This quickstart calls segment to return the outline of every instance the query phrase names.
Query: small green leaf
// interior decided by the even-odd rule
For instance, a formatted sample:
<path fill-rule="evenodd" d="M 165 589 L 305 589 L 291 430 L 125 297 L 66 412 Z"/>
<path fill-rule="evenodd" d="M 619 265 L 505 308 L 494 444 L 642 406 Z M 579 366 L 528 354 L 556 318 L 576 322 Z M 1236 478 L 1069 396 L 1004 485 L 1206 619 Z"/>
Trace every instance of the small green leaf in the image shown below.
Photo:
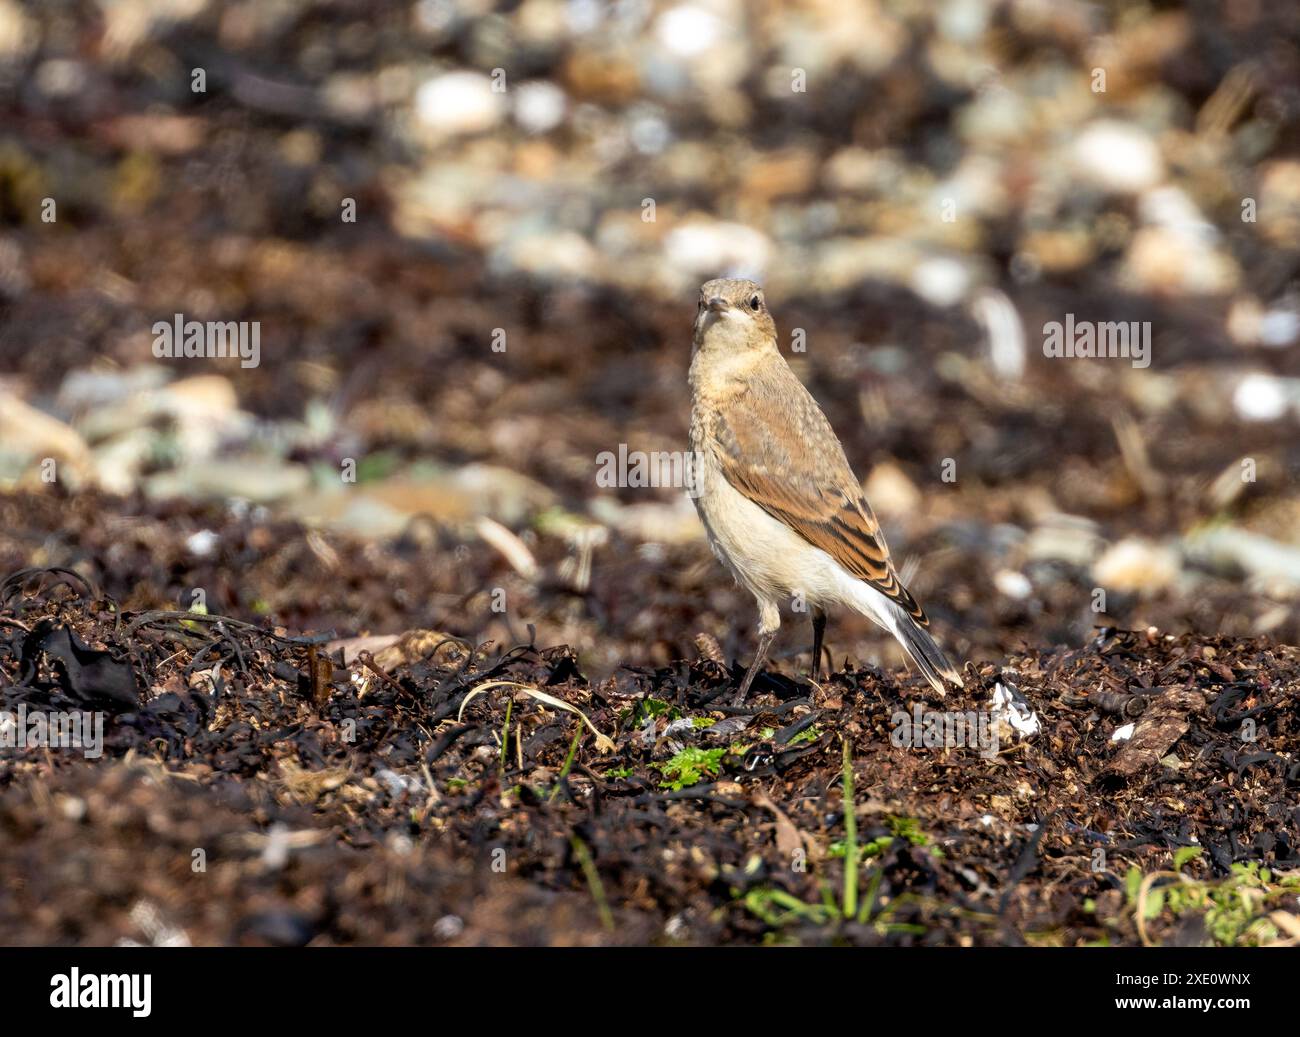
<path fill-rule="evenodd" d="M 1142 880 L 1142 873 L 1138 867 L 1132 865 L 1126 874 L 1125 883 L 1127 897 L 1130 904 L 1136 903 L 1138 894 Z"/>
<path fill-rule="evenodd" d="M 704 749 L 689 747 L 682 750 L 669 760 L 658 766 L 665 780 L 660 782 L 660 786 L 676 790 L 699 783 L 707 776 L 717 776 L 722 758 L 726 753 L 726 748 Z"/>
<path fill-rule="evenodd" d="M 1173 859 L 1173 871 L 1180 871 L 1185 864 L 1192 860 L 1200 857 L 1203 852 L 1203 848 L 1198 846 L 1186 846 L 1178 849 L 1175 853 Z"/>

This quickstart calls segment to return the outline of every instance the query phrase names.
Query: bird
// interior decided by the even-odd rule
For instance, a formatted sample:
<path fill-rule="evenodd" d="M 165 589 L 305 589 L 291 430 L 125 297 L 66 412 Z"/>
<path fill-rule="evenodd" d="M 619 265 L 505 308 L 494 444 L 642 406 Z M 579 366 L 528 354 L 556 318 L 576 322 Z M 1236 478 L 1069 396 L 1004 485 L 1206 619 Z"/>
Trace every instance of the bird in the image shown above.
<path fill-rule="evenodd" d="M 825 414 L 779 352 L 775 325 L 761 287 L 751 280 L 726 278 L 706 281 L 699 293 L 689 374 L 692 406 L 689 439 L 695 474 L 690 493 L 715 555 L 757 602 L 759 615 L 757 651 L 734 700 L 742 705 L 780 627 L 782 601 L 809 611 L 813 630 L 812 680 L 819 678 L 823 637 L 829 609 L 842 606 L 858 611 L 892 634 L 937 693 L 946 693 L 945 679 L 962 688 L 962 677 L 929 632 L 926 613 L 900 581 L 879 524 Z"/>

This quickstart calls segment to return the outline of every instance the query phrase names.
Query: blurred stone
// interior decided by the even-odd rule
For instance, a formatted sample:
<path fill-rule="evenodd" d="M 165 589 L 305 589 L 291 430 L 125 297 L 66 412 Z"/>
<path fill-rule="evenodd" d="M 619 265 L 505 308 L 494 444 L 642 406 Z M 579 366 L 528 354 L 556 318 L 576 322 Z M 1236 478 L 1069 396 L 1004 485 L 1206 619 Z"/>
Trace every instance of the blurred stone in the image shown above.
<path fill-rule="evenodd" d="M 117 378 L 90 376 L 67 380 L 59 396 L 79 415 L 75 423 L 78 430 L 92 443 L 113 439 L 131 431 L 165 423 L 184 461 L 195 461 L 213 456 L 224 440 L 238 438 L 251 427 L 251 418 L 238 409 L 235 391 L 229 379 L 219 375 L 197 375 L 168 384 L 157 385 L 149 367 L 142 372 Z M 137 448 L 119 445 L 116 464 Z M 91 406 L 93 398 L 104 402 Z"/>
<path fill-rule="evenodd" d="M 657 501 L 632 504 L 625 504 L 611 497 L 596 497 L 589 503 L 592 517 L 630 539 L 644 543 L 679 544 L 696 542 L 704 538 L 704 531 L 691 501 L 684 494 L 671 504 Z"/>
<path fill-rule="evenodd" d="M 1285 380 L 1264 372 L 1246 374 L 1237 384 L 1232 397 L 1235 411 L 1243 420 L 1258 422 L 1276 421 L 1286 415 L 1294 400 L 1300 399 L 1300 380 L 1294 379 Z"/>
<path fill-rule="evenodd" d="M 1239 345 L 1255 345 L 1259 343 L 1263 318 L 1263 308 L 1258 298 L 1248 295 L 1233 299 L 1225 324 L 1230 337 Z"/>
<path fill-rule="evenodd" d="M 302 465 L 254 457 L 232 457 L 190 464 L 149 477 L 144 484 L 145 494 L 155 499 L 174 497 L 215 500 L 241 499 L 263 504 L 297 497 L 307 491 L 311 482 L 309 469 Z"/>
<path fill-rule="evenodd" d="M 953 306 L 962 301 L 972 290 L 973 275 L 965 262 L 955 257 L 933 256 L 924 259 L 913 268 L 909 283 L 918 296 L 937 307 Z"/>
<path fill-rule="evenodd" d="M 1285 348 L 1295 344 L 1300 337 L 1300 313 L 1293 300 L 1266 311 L 1258 298 L 1247 295 L 1233 300 L 1226 323 L 1229 334 L 1237 344 L 1249 346 L 1262 346 L 1270 348 Z"/>
<path fill-rule="evenodd" d="M 665 243 L 666 258 L 673 266 L 694 276 L 715 276 L 724 272 L 761 279 L 770 261 L 772 246 L 768 238 L 760 232 L 743 224 L 696 219 L 679 227 L 670 233 Z"/>
<path fill-rule="evenodd" d="M 51 59 L 43 61 L 37 68 L 34 79 L 38 89 L 48 97 L 58 99 L 75 95 L 85 89 L 87 77 L 86 67 L 80 62 L 66 59 Z"/>
<path fill-rule="evenodd" d="M 213 554 L 220 541 L 220 535 L 209 529 L 204 529 L 191 534 L 185 541 L 187 550 L 198 557 L 208 557 Z"/>
<path fill-rule="evenodd" d="M 789 91 L 789 71 L 793 66 L 805 69 L 811 79 L 828 75 L 841 64 L 853 72 L 874 75 L 882 73 L 900 56 L 913 38 L 909 29 L 891 7 L 874 0 L 858 0 L 852 4 L 829 2 L 812 3 L 801 9 L 802 18 L 792 19 L 791 30 L 778 34 L 777 61 L 784 76 L 784 90 Z"/>
<path fill-rule="evenodd" d="M 1103 35 L 1089 33 L 1089 47 L 1085 59 L 1087 68 L 1105 68 L 1107 76 L 1106 87 L 1107 95 L 1124 98 L 1140 95 L 1153 79 L 1159 79 L 1161 66 L 1172 59 L 1187 46 L 1193 31 L 1193 15 L 1187 10 L 1148 11 L 1141 18 L 1123 19 L 1114 32 Z"/>
<path fill-rule="evenodd" d="M 1160 227 L 1178 237 L 1195 244 L 1212 244 L 1218 241 L 1220 236 L 1216 228 L 1203 214 L 1185 190 L 1177 186 L 1164 185 L 1145 192 L 1138 198 L 1138 214 L 1143 223 Z"/>
<path fill-rule="evenodd" d="M 56 398 L 58 405 L 63 411 L 76 415 L 91 409 L 119 402 L 149 389 L 157 388 L 166 383 L 168 376 L 165 368 L 157 364 L 143 364 L 125 369 L 80 369 L 69 372 L 64 378 Z"/>
<path fill-rule="evenodd" d="M 322 90 L 322 100 L 327 110 L 338 119 L 351 122 L 363 122 L 371 116 L 379 102 L 374 77 L 368 74 L 345 72 L 330 76 Z"/>
<path fill-rule="evenodd" d="M 950 199 L 956 214 L 996 218 L 1007 212 L 1010 201 L 1003 164 L 989 155 L 971 154 L 965 157 L 951 176 L 935 187 L 936 200 L 941 203 Z"/>
<path fill-rule="evenodd" d="M 584 279 L 595 275 L 599 268 L 600 258 L 590 242 L 582 235 L 572 231 L 553 230 L 521 235 L 511 239 L 492 254 L 495 260 L 508 268 L 523 270 L 545 280 L 567 280 Z"/>
<path fill-rule="evenodd" d="M 548 488 L 514 471 L 494 466 L 473 464 L 425 478 L 409 475 L 397 476 L 380 481 L 331 487 L 297 497 L 287 505 L 291 514 L 309 524 L 344 529 L 364 537 L 385 538 L 401 535 L 419 518 L 460 530 L 468 536 L 482 531 L 476 520 L 487 516 L 506 526 L 520 526 L 554 503 L 554 495 Z"/>
<path fill-rule="evenodd" d="M 5 297 L 16 299 L 26 294 L 31 285 L 28 263 L 19 242 L 10 238 L 0 239 L 0 298 Z"/>
<path fill-rule="evenodd" d="M 196 18 L 208 8 L 207 0 L 119 0 L 101 8 L 104 19 L 104 28 L 101 46 L 105 55 L 114 61 L 128 58 L 138 45 L 149 39 L 160 26 L 173 26 Z"/>
<path fill-rule="evenodd" d="M 1088 125 L 1076 136 L 1070 152 L 1071 166 L 1080 178 L 1104 191 L 1122 194 L 1135 194 L 1158 184 L 1164 178 L 1164 164 L 1157 146 L 1148 134 L 1133 124 L 1112 120 L 1099 120 Z"/>
<path fill-rule="evenodd" d="M 99 486 L 106 491 L 124 496 L 129 494 L 135 489 L 141 472 L 154 457 L 158 439 L 154 431 L 146 428 L 139 428 L 126 431 L 97 445 L 94 451 L 95 478 Z"/>
<path fill-rule="evenodd" d="M 1238 567 L 1251 575 L 1256 585 L 1261 591 L 1278 597 L 1293 598 L 1300 592 L 1300 548 L 1231 526 L 1221 526 L 1204 529 L 1187 538 L 1186 547 L 1193 558 L 1204 564 L 1217 567 Z"/>
<path fill-rule="evenodd" d="M 533 514 L 551 506 L 555 501 L 555 495 L 549 488 L 523 474 L 502 467 L 484 464 L 469 464 L 455 471 L 448 481 L 449 486 L 466 497 L 475 515 L 487 515 L 508 526 L 520 526 Z"/>
<path fill-rule="evenodd" d="M 53 474 L 57 481 L 67 481 L 72 488 L 82 485 L 90 478 L 93 468 L 90 452 L 84 440 L 74 429 L 0 388 L 0 481 L 31 486 L 40 485 L 43 481 L 42 466 L 46 459 L 54 460 Z"/>
<path fill-rule="evenodd" d="M 657 106 L 642 105 L 634 107 L 629 113 L 629 136 L 634 147 L 642 154 L 655 155 L 663 152 L 673 139 L 672 129 Z"/>
<path fill-rule="evenodd" d="M 1208 244 L 1161 227 L 1144 227 L 1135 234 L 1120 271 L 1121 279 L 1136 291 L 1170 294 L 1215 295 L 1232 292 L 1239 284 L 1239 269 L 1231 257 Z"/>
<path fill-rule="evenodd" d="M 207 422 L 218 423 L 223 421 L 237 409 L 237 396 L 233 385 L 228 378 L 218 375 L 198 375 L 176 381 L 158 390 L 155 395 L 161 410 L 174 415 Z"/>
<path fill-rule="evenodd" d="M 39 31 L 36 23 L 24 13 L 21 5 L 9 0 L 0 0 L 0 61 L 16 63 L 34 51 L 39 42 Z"/>
<path fill-rule="evenodd" d="M 1275 244 L 1291 247 L 1300 239 L 1300 160 L 1285 159 L 1268 162 L 1262 166 L 1259 175 L 1259 183 L 1256 227 L 1263 236 Z"/>
<path fill-rule="evenodd" d="M 1023 256 L 1031 257 L 1037 269 L 1053 274 L 1063 274 L 1082 269 L 1091 262 L 1096 251 L 1092 235 L 1080 227 L 1053 227 L 1053 229 L 1028 231 L 1021 241 L 1021 251 Z"/>
<path fill-rule="evenodd" d="M 1029 100 L 1018 93 L 1001 85 L 995 85 L 991 88 L 980 91 L 972 102 L 956 111 L 955 124 L 962 138 L 968 142 L 978 142 L 985 147 L 1001 143 L 1015 144 L 1023 138 L 1026 126 L 1032 122 L 1032 112 Z"/>
<path fill-rule="evenodd" d="M 514 20 L 521 39 L 527 43 L 536 46 L 557 46 L 563 43 L 568 34 L 569 25 L 567 20 L 564 0 L 525 0 L 519 6 Z"/>
<path fill-rule="evenodd" d="M 543 134 L 557 127 L 563 122 L 567 107 L 567 98 L 560 88 L 545 80 L 537 80 L 522 83 L 514 91 L 514 118 L 526 132 L 533 134 Z"/>
<path fill-rule="evenodd" d="M 815 157 L 809 151 L 789 150 L 781 153 L 765 155 L 749 165 L 744 172 L 740 188 L 741 196 L 765 203 L 782 196 L 803 194 L 811 187 L 816 171 Z"/>
<path fill-rule="evenodd" d="M 891 189 L 903 175 L 904 165 L 900 156 L 889 150 L 873 150 L 857 147 L 845 147 L 835 152 L 822 168 L 827 187 L 836 192 L 866 193 Z"/>
<path fill-rule="evenodd" d="M 1032 593 L 1032 583 L 1024 574 L 1012 570 L 1002 569 L 995 572 L 993 579 L 995 588 L 1002 594 L 1014 600 L 1026 600 Z"/>
<path fill-rule="evenodd" d="M 335 491 L 310 494 L 289 502 L 287 510 L 291 516 L 309 526 L 324 526 L 368 539 L 393 539 L 405 533 L 417 515 L 427 516 L 431 520 L 437 521 L 445 517 L 422 505 L 441 506 L 448 502 L 445 494 L 439 493 L 430 499 L 422 500 L 409 497 L 398 502 L 397 506 L 379 498 L 369 489 L 362 489 L 354 493 Z M 453 509 L 457 520 L 466 518 L 465 510 L 458 506 Z M 408 510 L 407 505 L 413 506 L 415 510 Z"/>
<path fill-rule="evenodd" d="M 707 54 L 714 43 L 719 40 L 724 30 L 723 23 L 715 14 L 703 7 L 692 4 L 682 4 L 666 10 L 656 21 L 655 30 L 657 40 L 670 53 L 677 57 L 690 59 Z"/>
<path fill-rule="evenodd" d="M 479 73 L 464 70 L 446 73 L 426 81 L 418 88 L 414 99 L 415 115 L 421 126 L 436 137 L 443 137 L 484 132 L 495 127 L 504 115 L 504 95 L 494 92 L 491 78 Z"/>
<path fill-rule="evenodd" d="M 863 485 L 863 492 L 873 509 L 881 515 L 904 516 L 915 514 L 922 504 L 922 494 L 901 468 L 891 460 L 874 465 Z"/>
<path fill-rule="evenodd" d="M 1025 542 L 1024 549 L 1028 560 L 1045 561 L 1060 561 L 1082 568 L 1089 566 L 1097 555 L 1101 547 L 1101 541 L 1096 524 L 1090 520 L 1079 516 L 1059 513 L 1053 513 L 1043 517 Z"/>
<path fill-rule="evenodd" d="M 910 243 L 880 238 L 846 238 L 832 238 L 819 249 L 815 278 L 830 292 L 852 287 L 868 280 L 878 279 L 898 283 L 908 279 L 919 260 L 918 250 Z M 807 282 L 806 273 L 800 280 Z"/>
<path fill-rule="evenodd" d="M 975 43 L 987 28 L 995 8 L 984 0 L 948 0 L 939 6 L 936 12 L 936 26 L 940 33 L 946 37 L 962 43 Z"/>
<path fill-rule="evenodd" d="M 1109 546 L 1094 563 L 1092 569 L 1093 578 L 1098 585 L 1109 590 L 1147 594 L 1156 593 L 1173 585 L 1181 571 L 1181 561 L 1177 552 L 1171 548 L 1142 538 L 1129 538 Z"/>
<path fill-rule="evenodd" d="M 1300 335 L 1300 312 L 1293 308 L 1286 307 L 1269 310 L 1263 314 L 1259 331 L 1259 343 L 1270 348 L 1282 348 L 1295 344 Z"/>
<path fill-rule="evenodd" d="M 629 103 L 637 96 L 641 85 L 635 64 L 630 59 L 630 55 L 616 55 L 584 49 L 577 49 L 567 57 L 563 69 L 562 78 L 572 96 L 605 104 L 618 105 Z"/>

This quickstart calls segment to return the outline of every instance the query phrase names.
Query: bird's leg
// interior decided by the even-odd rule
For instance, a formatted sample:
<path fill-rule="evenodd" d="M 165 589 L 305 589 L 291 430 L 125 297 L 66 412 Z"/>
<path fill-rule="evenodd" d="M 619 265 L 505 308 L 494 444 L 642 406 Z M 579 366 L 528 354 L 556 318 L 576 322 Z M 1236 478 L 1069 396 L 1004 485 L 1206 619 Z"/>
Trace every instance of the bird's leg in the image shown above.
<path fill-rule="evenodd" d="M 814 606 L 811 617 L 813 632 L 812 663 L 811 678 L 813 682 L 818 682 L 822 657 L 823 636 L 827 620 L 826 612 L 819 607 Z"/>
<path fill-rule="evenodd" d="M 736 696 L 733 701 L 733 705 L 742 705 L 753 681 L 759 672 L 780 626 L 780 618 L 779 609 L 775 603 L 760 601 L 759 637 L 754 659 L 743 680 Z"/>
<path fill-rule="evenodd" d="M 761 669 L 764 660 L 776 635 L 775 631 L 760 635 L 754 659 L 743 680 L 738 692 L 732 704 L 738 706 L 743 704 L 753 680 Z"/>

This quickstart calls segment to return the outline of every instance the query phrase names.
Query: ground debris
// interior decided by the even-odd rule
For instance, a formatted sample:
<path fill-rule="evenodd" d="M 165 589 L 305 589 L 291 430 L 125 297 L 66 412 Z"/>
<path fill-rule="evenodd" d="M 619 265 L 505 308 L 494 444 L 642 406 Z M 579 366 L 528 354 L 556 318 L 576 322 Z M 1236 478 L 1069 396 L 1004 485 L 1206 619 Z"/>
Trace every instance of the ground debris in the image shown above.
<path fill-rule="evenodd" d="M 153 904 L 171 938 L 200 943 L 747 941 L 959 943 L 1141 941 L 1131 906 L 1123 896 L 1129 870 L 1159 871 L 1187 846 L 1205 850 L 1189 868 L 1211 883 L 1250 862 L 1284 873 L 1300 864 L 1294 695 L 1300 684 L 1300 652 L 1259 639 L 1110 631 L 1079 648 L 1020 653 L 1000 665 L 976 666 L 966 701 L 936 700 L 920 677 L 898 678 L 874 668 L 840 668 L 817 687 L 773 670 L 744 709 L 720 705 L 740 671 L 708 658 L 588 680 L 570 647 L 499 646 L 428 631 L 351 643 L 218 615 L 119 607 L 88 581 L 25 577 L 0 610 L 0 703 L 5 711 L 83 708 L 87 704 L 27 647 L 55 632 L 131 673 L 139 698 L 116 703 L 105 725 L 102 758 L 22 746 L 0 751 L 2 870 L 26 891 L 0 911 L 0 937 L 19 942 L 151 940 L 120 904 Z M 980 711 L 999 684 L 1038 720 L 1038 733 L 989 753 L 982 746 L 897 739 L 899 715 Z M 853 753 L 862 887 L 875 889 L 866 921 L 839 926 L 818 904 L 843 867 L 845 831 L 839 795 L 842 739 Z M 49 862 L 100 853 L 76 902 L 78 920 L 36 909 L 65 872 Z M 1190 922 L 1146 919 L 1146 936 L 1186 939 Z M 220 881 L 186 886 L 195 850 Z M 1127 742 L 1110 738 L 1125 721 L 1137 725 Z M 72 854 L 73 825 L 87 850 Z"/>
<path fill-rule="evenodd" d="M 1188 731 L 1190 714 L 1204 712 L 1205 705 L 1204 696 L 1193 690 L 1171 689 L 1146 699 L 1146 707 L 1136 724 L 1132 736 L 1124 742 L 1115 757 L 1106 766 L 1102 774 L 1126 779 L 1159 761 L 1176 741 Z"/>

